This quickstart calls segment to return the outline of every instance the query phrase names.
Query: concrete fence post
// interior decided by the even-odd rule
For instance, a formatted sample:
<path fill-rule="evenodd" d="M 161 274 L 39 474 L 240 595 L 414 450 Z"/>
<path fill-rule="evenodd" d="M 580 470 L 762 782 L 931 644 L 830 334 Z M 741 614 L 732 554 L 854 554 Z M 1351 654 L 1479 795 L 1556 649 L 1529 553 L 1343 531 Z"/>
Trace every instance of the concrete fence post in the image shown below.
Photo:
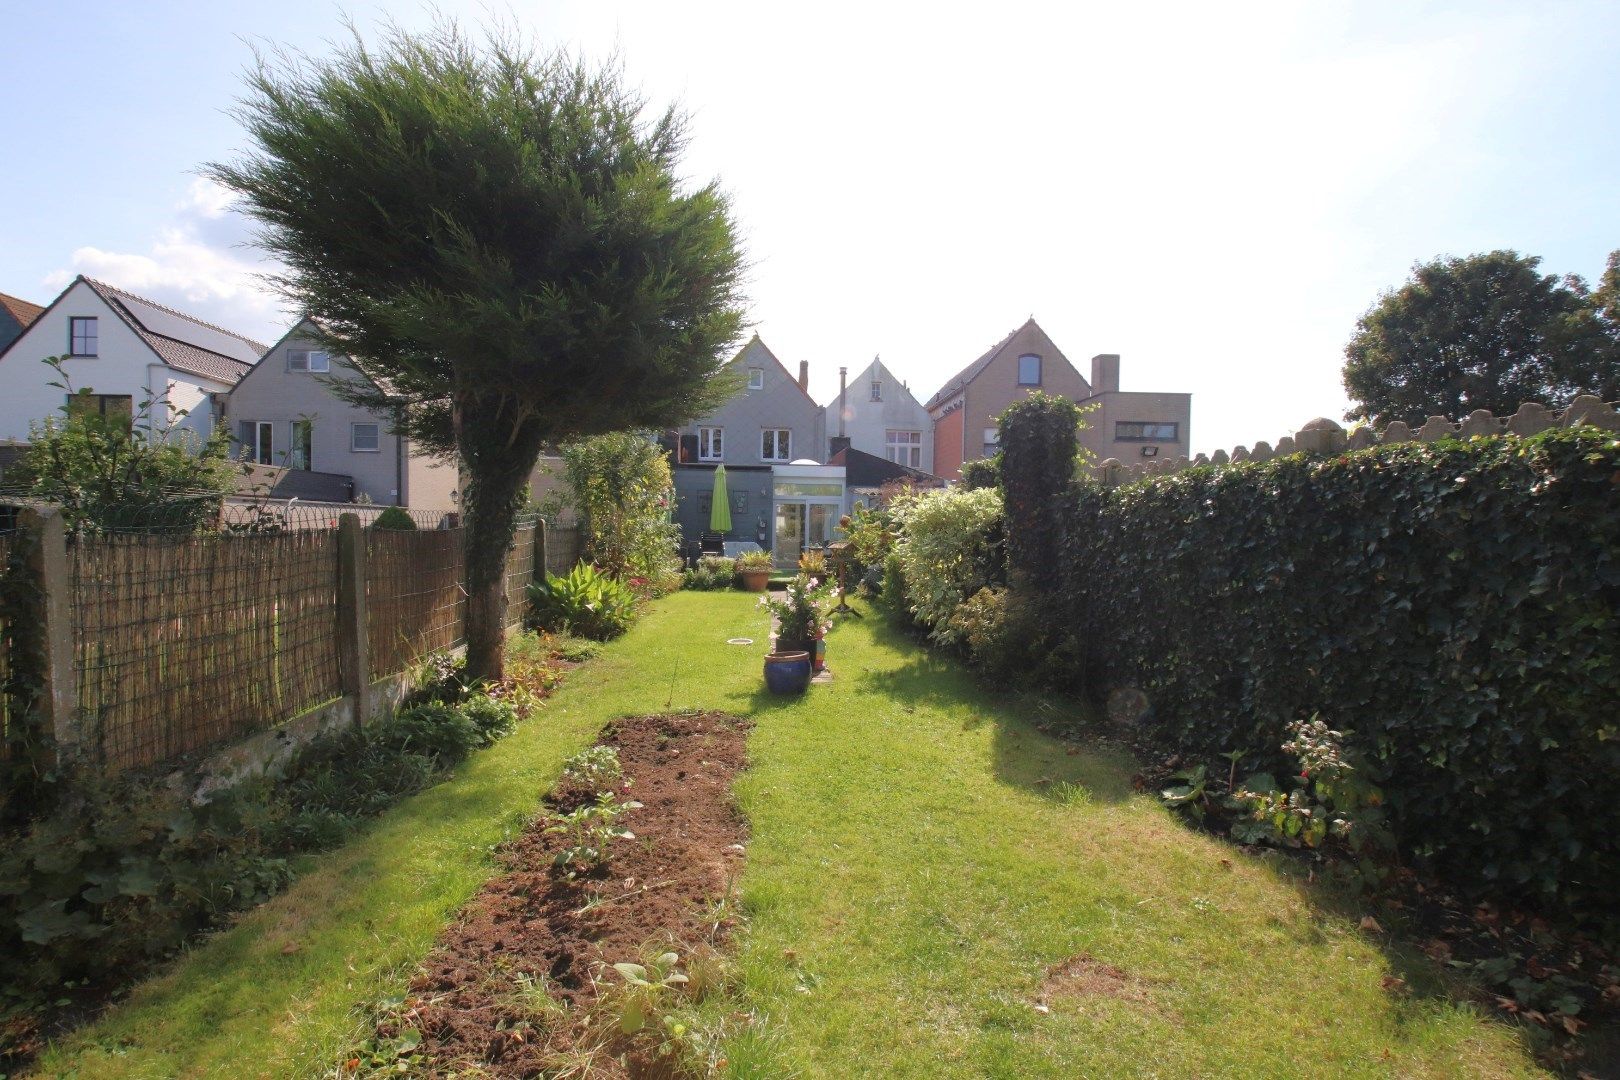
<path fill-rule="evenodd" d="M 537 519 L 535 526 L 534 547 L 534 558 L 533 577 L 536 582 L 544 582 L 547 572 L 548 527 L 545 519 Z"/>
<path fill-rule="evenodd" d="M 340 676 L 344 693 L 353 699 L 357 726 L 365 724 L 370 718 L 369 686 L 370 682 L 365 585 L 366 581 L 366 540 L 358 514 L 344 513 L 339 516 L 338 543 L 338 644 Z"/>
<path fill-rule="evenodd" d="M 1319 417 L 1309 422 L 1294 435 L 1294 443 L 1297 449 L 1310 454 L 1324 456 L 1340 453 L 1346 449 L 1347 439 L 1344 429 L 1337 423 L 1329 419 Z"/>
<path fill-rule="evenodd" d="M 38 587 L 36 608 L 40 632 L 39 674 L 43 683 L 38 703 L 42 727 L 49 732 L 56 744 L 58 761 L 68 761 L 96 748 L 84 746 L 74 664 L 74 640 L 72 624 L 72 574 L 67 552 L 65 523 L 58 509 L 25 509 L 19 516 L 19 524 L 27 538 L 26 570 Z"/>

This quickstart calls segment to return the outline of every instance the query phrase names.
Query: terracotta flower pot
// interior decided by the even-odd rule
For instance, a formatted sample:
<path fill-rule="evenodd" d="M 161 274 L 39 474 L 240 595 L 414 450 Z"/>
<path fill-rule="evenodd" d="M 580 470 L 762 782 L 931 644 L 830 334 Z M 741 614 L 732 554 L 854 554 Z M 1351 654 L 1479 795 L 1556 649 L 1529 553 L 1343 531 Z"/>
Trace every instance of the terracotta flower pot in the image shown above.
<path fill-rule="evenodd" d="M 754 592 L 765 592 L 772 571 L 768 569 L 743 569 L 740 574 L 745 591 Z"/>
<path fill-rule="evenodd" d="M 811 681 L 811 658 L 809 652 L 803 650 L 790 652 L 774 652 L 766 655 L 764 663 L 764 674 L 767 687 L 774 694 L 792 694 L 804 692 Z"/>

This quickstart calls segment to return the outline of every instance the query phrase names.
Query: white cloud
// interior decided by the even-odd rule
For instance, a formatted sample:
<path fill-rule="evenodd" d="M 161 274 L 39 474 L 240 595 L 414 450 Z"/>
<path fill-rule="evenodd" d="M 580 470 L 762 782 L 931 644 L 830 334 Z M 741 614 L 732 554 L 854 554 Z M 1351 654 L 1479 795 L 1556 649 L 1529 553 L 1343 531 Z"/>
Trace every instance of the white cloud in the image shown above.
<path fill-rule="evenodd" d="M 196 179 L 144 253 L 111 251 L 92 246 L 79 247 L 71 255 L 71 267 L 48 275 L 44 284 L 60 289 L 78 273 L 99 279 L 260 341 L 274 341 L 292 320 L 261 278 L 275 267 L 246 244 L 249 234 L 246 219 L 233 208 L 233 193 L 208 180 Z"/>

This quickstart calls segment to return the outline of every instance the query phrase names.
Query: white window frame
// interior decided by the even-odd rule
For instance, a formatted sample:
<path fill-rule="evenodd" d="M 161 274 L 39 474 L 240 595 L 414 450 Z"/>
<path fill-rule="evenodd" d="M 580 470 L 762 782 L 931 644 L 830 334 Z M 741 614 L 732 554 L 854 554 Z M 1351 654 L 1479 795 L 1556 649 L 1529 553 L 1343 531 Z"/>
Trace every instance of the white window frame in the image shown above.
<path fill-rule="evenodd" d="M 330 354 L 322 350 L 300 349 L 289 349 L 287 353 L 287 370 L 294 372 L 315 373 L 326 373 L 330 371 Z"/>
<path fill-rule="evenodd" d="M 882 402 L 882 384 L 881 380 L 873 379 L 871 385 L 871 393 L 870 400 L 874 402 Z"/>
<path fill-rule="evenodd" d="M 1178 421 L 1116 421 L 1114 441 L 1119 442 L 1179 442 L 1180 426 Z M 1132 435 L 1120 433 L 1123 428 L 1135 428 L 1141 430 L 1141 434 Z M 1154 433 L 1147 433 L 1149 428 L 1162 429 Z M 1163 433 L 1164 428 L 1168 430 L 1168 434 Z"/>
<path fill-rule="evenodd" d="M 94 316 L 70 316 L 69 321 L 69 356 L 74 357 L 99 357 L 99 327 L 98 318 Z M 77 332 L 80 324 L 86 324 L 88 332 L 82 335 Z M 87 343 L 87 351 L 80 351 L 78 343 L 81 339 Z"/>
<path fill-rule="evenodd" d="M 751 390 L 758 390 L 763 389 L 764 383 L 764 372 L 762 368 L 748 368 L 748 388 Z"/>
<path fill-rule="evenodd" d="M 379 422 L 351 422 L 351 428 L 350 451 L 354 453 L 381 453 L 381 426 Z M 359 445 L 359 433 L 361 428 L 371 428 L 375 433 L 375 445 L 368 447 Z"/>
<path fill-rule="evenodd" d="M 761 432 L 761 461 L 771 463 L 789 463 L 792 459 L 792 430 L 780 428 L 763 428 Z M 767 454 L 767 449 L 771 450 L 772 454 Z"/>
<path fill-rule="evenodd" d="M 999 434 L 999 428 L 984 428 L 983 433 L 983 456 L 988 458 L 993 456 L 1000 451 Z"/>
<path fill-rule="evenodd" d="M 917 430 L 890 429 L 886 431 L 886 448 L 888 460 L 894 463 L 913 468 L 921 469 L 922 432 Z"/>
<path fill-rule="evenodd" d="M 724 460 L 724 429 L 720 426 L 698 427 L 698 460 L 702 462 L 719 462 Z"/>
<path fill-rule="evenodd" d="M 253 430 L 252 442 L 246 444 L 248 449 L 248 460 L 256 464 L 267 465 L 274 465 L 274 442 L 273 437 L 274 421 L 249 420 L 242 423 Z M 261 458 L 260 454 L 261 444 L 268 437 L 269 444 Z"/>
<path fill-rule="evenodd" d="M 1018 359 L 1018 386 L 1041 386 L 1043 379 L 1043 358 L 1037 354 L 1021 354 Z M 1032 382 L 1024 379 L 1024 364 L 1025 360 L 1034 360 L 1034 378 Z"/>

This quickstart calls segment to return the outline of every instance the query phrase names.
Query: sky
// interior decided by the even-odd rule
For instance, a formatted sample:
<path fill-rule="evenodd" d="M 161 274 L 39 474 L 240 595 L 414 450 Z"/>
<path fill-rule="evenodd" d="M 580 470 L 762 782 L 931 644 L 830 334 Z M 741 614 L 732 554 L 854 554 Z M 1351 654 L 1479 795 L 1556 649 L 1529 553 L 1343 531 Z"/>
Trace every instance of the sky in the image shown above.
<path fill-rule="evenodd" d="M 216 2 L 29 4 L 8 15 L 0 50 L 0 98 L 10 106 L 0 165 L 0 291 L 45 304 L 81 272 L 270 343 L 293 321 L 260 277 L 269 268 L 251 245 L 253 226 L 197 170 L 248 149 L 232 110 L 257 44 L 326 54 L 349 18 L 367 35 L 387 18 L 408 29 L 429 26 L 436 11 L 471 27 L 507 20 L 539 42 L 600 60 L 614 53 L 649 100 L 688 111 L 692 138 L 682 171 L 694 184 L 716 178 L 730 195 L 750 264 L 750 325 L 793 372 L 807 359 L 816 400 L 835 397 L 840 365 L 853 377 L 877 354 L 922 400 L 1032 314 L 1084 376 L 1095 353 L 1121 353 L 1123 390 L 1191 392 L 1195 452 L 1277 440 L 1316 416 L 1343 417 L 1342 351 L 1360 316 L 1420 260 L 1505 248 L 1543 257 L 1544 272 L 1597 277 L 1620 232 L 1620 3 L 1338 3 L 936 4 L 550 3 L 398 5 Z"/>

